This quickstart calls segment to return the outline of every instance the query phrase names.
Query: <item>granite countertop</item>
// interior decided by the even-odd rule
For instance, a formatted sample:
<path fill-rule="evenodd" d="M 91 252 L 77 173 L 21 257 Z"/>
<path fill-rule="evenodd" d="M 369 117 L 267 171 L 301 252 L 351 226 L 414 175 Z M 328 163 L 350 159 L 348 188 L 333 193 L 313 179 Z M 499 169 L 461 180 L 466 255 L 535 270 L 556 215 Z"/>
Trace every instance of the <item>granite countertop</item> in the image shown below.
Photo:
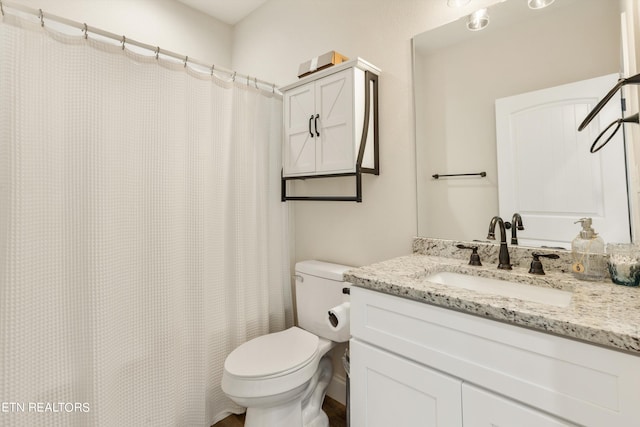
<path fill-rule="evenodd" d="M 510 271 L 498 270 L 493 263 L 485 262 L 479 267 L 469 266 L 466 260 L 415 253 L 409 255 L 351 270 L 344 274 L 346 280 L 357 286 L 483 317 L 608 347 L 640 355 L 640 289 L 621 286 L 608 282 L 590 282 L 577 280 L 569 273 L 562 271 L 549 271 L 543 276 L 528 274 L 528 267 L 516 266 Z M 573 294 L 568 308 L 533 302 L 429 282 L 424 278 L 431 274 L 440 271 L 456 272 L 566 290 Z"/>

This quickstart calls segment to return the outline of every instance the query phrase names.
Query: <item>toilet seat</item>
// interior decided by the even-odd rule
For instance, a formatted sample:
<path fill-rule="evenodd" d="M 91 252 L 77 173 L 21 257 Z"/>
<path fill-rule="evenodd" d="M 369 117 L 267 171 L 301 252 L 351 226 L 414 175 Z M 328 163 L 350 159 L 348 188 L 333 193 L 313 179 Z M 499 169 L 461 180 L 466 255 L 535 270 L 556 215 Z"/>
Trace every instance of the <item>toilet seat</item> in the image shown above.
<path fill-rule="evenodd" d="M 270 378 L 284 375 L 300 369 L 311 362 L 318 353 L 319 337 L 297 327 L 293 327 L 284 331 L 273 333 L 255 338 L 239 346 L 226 358 L 224 367 L 227 372 L 235 377 L 250 379 Z"/>
<path fill-rule="evenodd" d="M 332 343 L 298 327 L 293 327 L 281 332 L 273 333 L 255 338 L 243 344 L 237 348 L 226 358 L 221 385 L 224 392 L 235 399 L 252 398 L 259 398 L 269 396 L 274 396 L 284 393 L 297 393 L 302 391 L 297 389 L 305 384 L 314 375 L 320 360 L 332 345 Z"/>

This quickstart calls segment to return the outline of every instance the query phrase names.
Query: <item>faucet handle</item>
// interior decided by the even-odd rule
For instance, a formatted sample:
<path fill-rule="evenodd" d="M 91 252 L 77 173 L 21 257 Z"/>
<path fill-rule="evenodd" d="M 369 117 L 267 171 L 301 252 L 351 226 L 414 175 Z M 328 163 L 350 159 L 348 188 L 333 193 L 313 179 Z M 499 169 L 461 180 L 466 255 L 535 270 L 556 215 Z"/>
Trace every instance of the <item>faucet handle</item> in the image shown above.
<path fill-rule="evenodd" d="M 455 246 L 460 249 L 465 249 L 472 250 L 472 252 L 470 258 L 469 265 L 478 266 L 482 266 L 478 252 L 478 247 L 476 246 L 466 246 L 462 244 L 459 244 Z"/>
<path fill-rule="evenodd" d="M 543 268 L 542 263 L 539 258 L 543 257 L 551 259 L 558 259 L 560 255 L 554 254 L 542 254 L 534 252 L 532 255 L 533 259 L 531 263 L 529 273 L 539 275 L 545 275 Z"/>

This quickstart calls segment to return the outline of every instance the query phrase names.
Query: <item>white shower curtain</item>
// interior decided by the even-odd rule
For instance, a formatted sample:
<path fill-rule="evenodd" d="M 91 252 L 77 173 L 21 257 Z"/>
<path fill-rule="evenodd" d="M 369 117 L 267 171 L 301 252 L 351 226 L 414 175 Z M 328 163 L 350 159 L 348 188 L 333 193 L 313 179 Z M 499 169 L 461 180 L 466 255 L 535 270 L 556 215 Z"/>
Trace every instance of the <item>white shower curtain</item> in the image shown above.
<path fill-rule="evenodd" d="M 238 410 L 219 389 L 223 362 L 229 352 L 247 339 L 289 326 L 292 321 L 285 207 L 279 200 L 280 176 L 281 98 L 241 83 L 227 83 L 169 61 L 135 54 L 104 42 L 65 35 L 5 13 L 0 31 L 0 425 L 147 426 L 209 426 L 230 411 Z"/>

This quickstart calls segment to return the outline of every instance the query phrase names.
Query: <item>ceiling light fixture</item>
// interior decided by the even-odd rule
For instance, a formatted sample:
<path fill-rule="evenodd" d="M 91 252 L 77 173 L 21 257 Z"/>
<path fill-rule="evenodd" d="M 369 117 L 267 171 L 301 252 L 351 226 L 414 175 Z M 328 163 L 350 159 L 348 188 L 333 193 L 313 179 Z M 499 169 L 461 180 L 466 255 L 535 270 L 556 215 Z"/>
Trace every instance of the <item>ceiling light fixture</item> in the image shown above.
<path fill-rule="evenodd" d="M 447 0 L 447 4 L 449 7 L 456 8 L 460 7 L 465 6 L 470 3 L 471 0 Z"/>
<path fill-rule="evenodd" d="M 471 31 L 478 31 L 484 29 L 489 23 L 489 17 L 488 10 L 485 8 L 476 11 L 469 15 L 467 19 L 467 28 Z"/>
<path fill-rule="evenodd" d="M 528 5 L 530 9 L 534 9 L 535 10 L 544 8 L 552 4 L 555 0 L 528 0 Z"/>

